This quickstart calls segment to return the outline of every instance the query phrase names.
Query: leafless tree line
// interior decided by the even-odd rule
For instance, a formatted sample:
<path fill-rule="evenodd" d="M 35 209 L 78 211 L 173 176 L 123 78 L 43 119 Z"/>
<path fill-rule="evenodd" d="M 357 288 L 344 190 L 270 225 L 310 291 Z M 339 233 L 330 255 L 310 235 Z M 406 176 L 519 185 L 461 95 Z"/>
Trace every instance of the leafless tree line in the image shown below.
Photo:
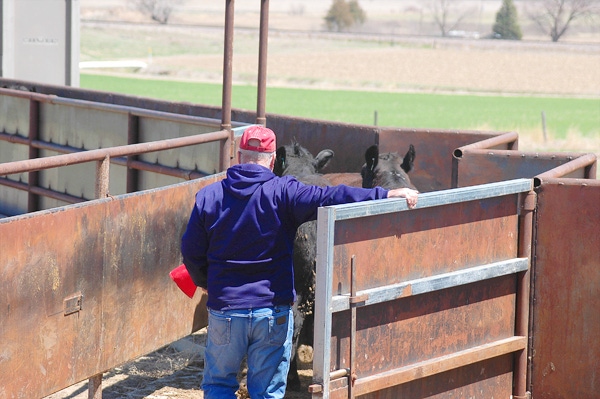
<path fill-rule="evenodd" d="M 183 4 L 185 0 L 129 0 L 130 5 L 135 9 L 145 15 L 162 24 L 167 24 L 172 12 L 175 7 Z"/>
<path fill-rule="evenodd" d="M 593 23 L 597 22 L 600 17 L 600 0 L 522 0 L 522 10 L 527 18 L 534 22 L 543 34 L 548 36 L 556 43 L 569 29 L 575 20 L 586 20 Z M 477 11 L 476 7 L 464 7 L 464 2 L 459 0 L 430 0 L 430 6 L 434 21 L 443 36 L 448 36 L 449 32 L 456 30 L 463 21 Z M 187 0 L 129 0 L 130 4 L 137 10 L 145 15 L 162 24 L 167 24 L 170 17 L 175 7 L 182 5 Z"/>
<path fill-rule="evenodd" d="M 543 33 L 551 37 L 552 42 L 558 42 L 561 37 L 565 34 L 575 20 L 585 19 L 592 23 L 600 16 L 600 1 L 596 0 L 543 0 L 537 5 L 528 4 L 528 6 L 525 10 L 528 18 L 534 22 Z"/>

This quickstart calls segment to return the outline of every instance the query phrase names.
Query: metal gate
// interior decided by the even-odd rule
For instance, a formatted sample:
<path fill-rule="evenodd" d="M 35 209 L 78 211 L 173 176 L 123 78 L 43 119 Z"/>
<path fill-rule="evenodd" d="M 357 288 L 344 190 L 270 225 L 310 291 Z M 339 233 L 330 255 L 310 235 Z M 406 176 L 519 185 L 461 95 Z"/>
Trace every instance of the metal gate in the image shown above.
<path fill-rule="evenodd" d="M 405 201 L 393 199 L 320 208 L 318 219 L 317 275 L 315 320 L 314 383 L 310 388 L 313 398 L 409 398 L 464 397 L 505 397 L 525 395 L 527 323 L 529 304 L 529 244 L 532 215 L 525 204 L 531 201 L 532 179 L 516 180 L 422 194 L 416 209 L 408 210 Z"/>

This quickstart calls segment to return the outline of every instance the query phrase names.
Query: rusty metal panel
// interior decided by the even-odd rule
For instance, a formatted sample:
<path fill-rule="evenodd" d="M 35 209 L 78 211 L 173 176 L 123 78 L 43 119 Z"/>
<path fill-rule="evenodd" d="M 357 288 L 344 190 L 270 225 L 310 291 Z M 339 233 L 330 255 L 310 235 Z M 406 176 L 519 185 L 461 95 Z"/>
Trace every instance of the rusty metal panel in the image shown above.
<path fill-rule="evenodd" d="M 542 179 L 537 187 L 538 203 L 535 219 L 535 232 L 532 287 L 533 297 L 531 336 L 532 343 L 530 380 L 533 397 L 537 399 L 576 398 L 598 398 L 600 374 L 600 285 L 600 180 L 562 179 Z"/>
<path fill-rule="evenodd" d="M 223 177 L 219 175 L 163 188 L 89 202 L 0 220 L 0 320 L 0 370 L 12 370 L 0 373 L 0 396 L 8 398 L 42 397 L 159 348 L 206 325 L 207 317 L 201 294 L 190 300 L 177 289 L 168 276 L 169 271 L 180 263 L 179 241 L 192 208 L 195 193 L 198 189 Z"/>
<path fill-rule="evenodd" d="M 512 393 L 513 352 L 525 348 L 526 337 L 515 337 L 517 279 L 513 272 L 492 277 L 458 282 L 433 288 L 438 285 L 432 278 L 479 269 L 479 265 L 491 264 L 516 258 L 519 250 L 518 197 L 515 193 L 476 199 L 472 198 L 439 206 L 429 205 L 429 200 L 436 201 L 436 192 L 422 195 L 423 207 L 405 212 L 381 213 L 375 209 L 362 211 L 359 204 L 336 207 L 332 255 L 329 289 L 333 298 L 331 303 L 326 305 L 332 311 L 330 336 L 324 343 L 330 356 L 322 371 L 320 364 L 315 365 L 316 375 L 350 368 L 355 374 L 355 394 L 364 398 L 399 397 L 406 395 L 411 398 L 444 397 L 451 394 L 492 397 L 509 397 Z M 499 345 L 505 340 L 513 340 L 517 345 L 484 356 L 477 354 L 489 345 Z M 369 297 L 384 285 L 397 294 L 392 300 L 374 301 Z M 317 312 L 314 323 L 320 326 L 323 322 L 318 315 L 323 311 L 319 304 L 323 291 L 317 279 Z M 353 328 L 352 311 L 337 304 L 344 301 L 363 304 L 356 307 L 356 324 Z M 342 397 L 340 392 L 348 390 L 336 382 L 331 398 Z M 327 255 L 322 253 L 318 261 L 317 278 L 323 277 L 322 261 Z M 445 359 L 455 356 L 457 360 L 449 367 Z M 527 190 L 532 186 L 529 181 L 518 190 Z M 349 297 L 353 291 L 358 292 L 356 301 Z M 321 220 L 319 242 L 324 236 Z M 316 346 L 316 355 L 321 356 L 321 349 Z M 442 375 L 430 371 L 442 370 Z M 353 264 L 355 272 L 351 279 Z M 423 291 L 421 285 L 429 287 Z"/>
<path fill-rule="evenodd" d="M 451 188 L 452 164 L 452 154 L 456 148 L 503 134 L 498 132 L 460 131 L 411 129 L 401 129 L 386 128 L 381 130 L 379 137 L 380 152 L 391 152 L 396 151 L 403 155 L 412 143 L 415 147 L 416 155 L 414 169 L 409 175 L 414 185 L 422 192 L 428 192 Z"/>
<path fill-rule="evenodd" d="M 336 237 L 334 259 L 335 264 L 333 285 L 340 293 L 348 293 L 351 256 L 356 255 L 358 289 L 362 290 L 385 284 L 392 284 L 407 280 L 422 278 L 432 274 L 446 273 L 467 267 L 515 257 L 517 253 L 517 244 L 515 240 L 516 216 L 516 202 L 499 197 L 483 201 L 466 202 L 439 207 L 418 209 L 413 211 L 376 217 L 370 217 L 340 221 L 336 223 Z M 375 237 L 365 239 L 367 232 L 377 232 Z M 494 237 L 493 241 L 481 240 L 485 237 Z"/>
<path fill-rule="evenodd" d="M 532 178 L 537 175 L 566 164 L 583 155 L 584 154 L 554 153 L 530 153 L 515 151 L 491 150 L 472 150 L 460 152 L 460 156 L 454 158 L 457 187 L 462 187 L 519 178 Z M 576 178 L 584 178 L 585 171 L 583 168 L 572 172 L 569 177 Z"/>
<path fill-rule="evenodd" d="M 269 128 L 273 129 L 277 136 L 277 146 L 288 144 L 295 140 L 310 151 L 314 155 L 326 148 L 334 151 L 334 157 L 324 171 L 326 173 L 349 172 L 359 172 L 365 162 L 364 154 L 368 147 L 377 143 L 378 129 L 375 127 L 314 120 L 298 118 L 292 119 L 273 116 L 267 119 Z"/>

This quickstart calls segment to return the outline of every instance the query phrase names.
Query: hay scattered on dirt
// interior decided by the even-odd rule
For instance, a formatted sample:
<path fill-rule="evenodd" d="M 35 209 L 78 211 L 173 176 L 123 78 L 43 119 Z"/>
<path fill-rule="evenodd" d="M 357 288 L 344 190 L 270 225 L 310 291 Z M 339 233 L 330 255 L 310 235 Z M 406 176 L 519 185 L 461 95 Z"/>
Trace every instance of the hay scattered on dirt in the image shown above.
<path fill-rule="evenodd" d="M 204 363 L 203 356 L 206 339 L 206 327 L 193 334 L 175 343 L 109 371 L 103 375 L 103 399 L 201 399 L 205 396 L 199 387 L 202 379 Z M 44 399 L 88 399 L 87 382 L 82 382 L 50 396 Z M 301 391 L 296 392 L 288 391 L 285 397 L 289 399 L 309 399 L 308 386 L 312 381 L 312 369 L 305 364 L 299 371 L 302 386 Z M 237 394 L 238 399 L 249 399 L 242 373 L 240 374 L 241 388 Z M 303 352 L 311 352 L 306 347 Z"/>

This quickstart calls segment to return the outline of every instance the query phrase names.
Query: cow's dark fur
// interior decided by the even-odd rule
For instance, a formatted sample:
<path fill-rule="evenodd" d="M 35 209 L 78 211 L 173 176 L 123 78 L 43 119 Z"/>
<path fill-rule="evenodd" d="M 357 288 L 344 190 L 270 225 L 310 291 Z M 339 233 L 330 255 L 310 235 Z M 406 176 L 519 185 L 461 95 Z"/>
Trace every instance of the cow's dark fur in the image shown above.
<path fill-rule="evenodd" d="M 292 350 L 292 357 L 287 385 L 289 390 L 299 390 L 301 385 L 297 370 L 297 350 L 300 342 L 312 345 L 312 334 L 308 334 L 308 330 L 312 331 L 312 311 L 314 307 L 314 297 L 316 254 L 316 222 L 312 221 L 302 224 L 298 229 L 295 238 L 293 256 L 295 283 L 295 287 L 297 294 L 297 300 L 294 306 L 294 332 Z M 333 151 L 328 149 L 320 151 L 316 157 L 298 143 L 294 142 L 290 145 L 279 147 L 276 152 L 276 159 L 273 171 L 277 176 L 291 175 L 303 183 L 312 185 L 323 186 L 331 185 L 321 172 L 329 162 L 334 155 Z"/>
<path fill-rule="evenodd" d="M 299 179 L 313 179 L 315 175 L 320 175 L 322 171 L 327 165 L 334 155 L 333 151 L 328 149 L 320 151 L 315 157 L 305 148 L 296 142 L 291 143 L 293 144 L 280 147 L 276 151 L 276 159 L 273 172 L 278 176 L 291 175 Z M 320 185 L 327 185 L 325 181 L 319 181 Z M 315 183 L 306 183 L 310 185 Z"/>
<path fill-rule="evenodd" d="M 408 187 L 409 188 L 416 189 L 409 179 L 408 172 L 412 171 L 416 153 L 413 145 L 411 144 L 405 156 L 401 157 L 397 152 L 379 153 L 378 145 L 374 145 L 368 148 L 365 154 L 365 158 L 366 162 L 361 171 L 362 179 L 362 186 L 366 188 L 372 188 L 378 186 L 388 189 Z"/>

